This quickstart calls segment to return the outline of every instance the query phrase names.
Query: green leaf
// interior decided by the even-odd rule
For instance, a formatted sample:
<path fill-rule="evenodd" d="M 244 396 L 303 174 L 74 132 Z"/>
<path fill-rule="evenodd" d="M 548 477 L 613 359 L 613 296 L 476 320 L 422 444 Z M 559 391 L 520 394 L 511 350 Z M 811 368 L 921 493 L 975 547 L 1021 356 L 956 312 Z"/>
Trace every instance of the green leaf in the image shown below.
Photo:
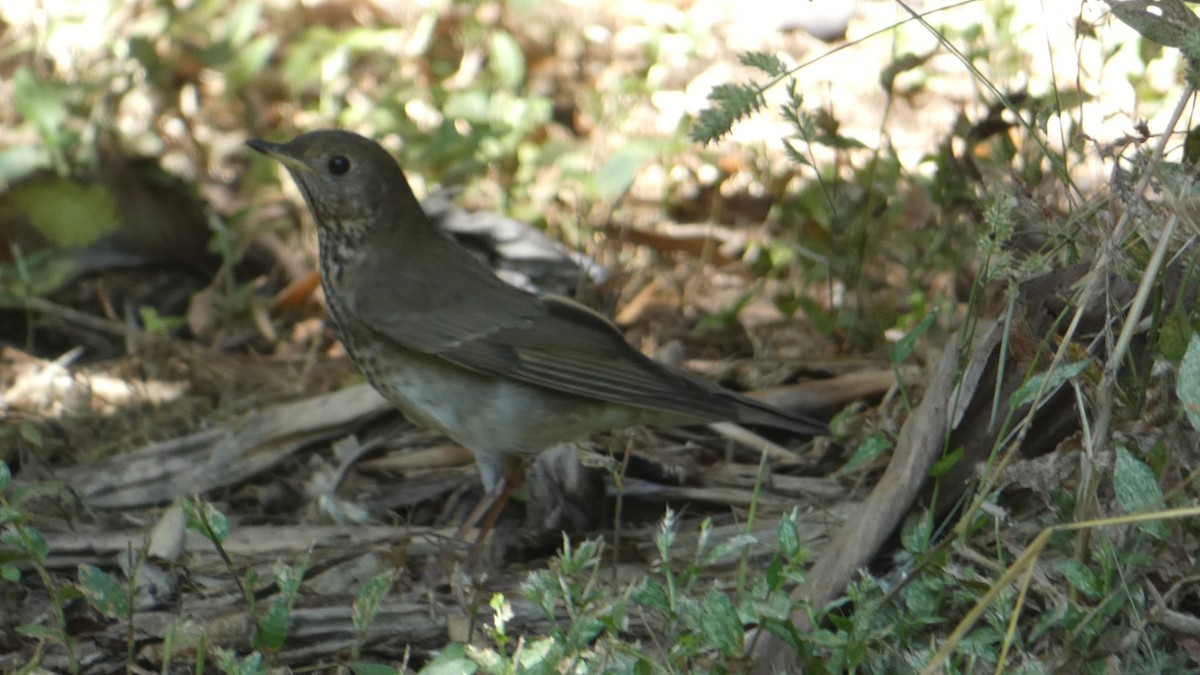
<path fill-rule="evenodd" d="M 764 574 L 766 582 L 771 591 L 778 590 L 786 579 L 784 575 L 784 565 L 782 559 L 777 556 L 773 556 Z"/>
<path fill-rule="evenodd" d="M 304 576 L 307 570 L 308 560 L 306 556 L 301 558 L 300 562 L 296 565 L 281 565 L 274 575 L 274 579 L 282 594 L 293 599 L 298 595 Z"/>
<path fill-rule="evenodd" d="M 279 565 L 273 576 L 280 593 L 274 597 L 266 615 L 260 623 L 254 642 L 256 648 L 274 652 L 280 651 L 287 636 L 291 613 L 309 561 L 305 558 L 297 565 Z M 246 583 L 251 588 L 255 585 L 253 579 Z"/>
<path fill-rule="evenodd" d="M 1186 354 L 1189 345 L 1195 338 L 1188 317 L 1180 312 L 1173 312 L 1165 317 L 1160 328 L 1157 345 L 1159 353 L 1163 358 L 1174 363 L 1180 362 Z"/>
<path fill-rule="evenodd" d="M 1193 333 L 1181 361 L 1177 378 L 1176 393 L 1188 418 L 1194 429 L 1200 430 L 1200 334 Z"/>
<path fill-rule="evenodd" d="M 1034 374 L 1010 397 L 1010 404 L 1012 408 L 1019 408 L 1032 402 L 1042 388 L 1044 382 L 1046 395 L 1053 393 L 1068 380 L 1076 376 L 1090 364 L 1089 359 L 1054 368 L 1050 372 Z"/>
<path fill-rule="evenodd" d="M 1159 485 L 1151 469 L 1135 457 L 1123 446 L 1118 446 L 1116 461 L 1113 471 L 1113 481 L 1117 501 L 1126 512 L 1144 511 L 1163 507 L 1163 496 Z M 1138 524 L 1139 529 L 1156 538 L 1163 539 L 1167 537 L 1166 526 L 1160 521 L 1148 521 Z"/>
<path fill-rule="evenodd" d="M 714 87 L 708 96 L 711 106 L 700 113 L 692 133 L 692 139 L 705 144 L 718 141 L 729 132 L 735 123 L 761 110 L 766 103 L 762 91 L 758 86 L 750 84 L 722 84 Z"/>
<path fill-rule="evenodd" d="M 210 503 L 197 499 L 187 499 L 182 502 L 182 506 L 188 521 L 188 529 L 198 532 L 215 543 L 223 542 L 229 533 L 229 526 L 227 518 Z"/>
<path fill-rule="evenodd" d="M 656 581 L 647 578 L 639 588 L 634 591 L 631 597 L 637 603 L 647 608 L 664 612 L 669 614 L 671 610 L 668 594 L 664 586 Z"/>
<path fill-rule="evenodd" d="M 39 234 L 56 247 L 81 247 L 93 243 L 101 237 L 118 230 L 121 222 L 116 203 L 102 185 L 87 185 L 71 179 L 56 177 L 33 178 L 15 185 L 0 197 L 0 217 L 25 217 Z"/>
<path fill-rule="evenodd" d="M 900 339 L 896 342 L 891 351 L 891 357 L 893 365 L 898 365 L 906 359 L 912 353 L 915 343 L 920 336 L 926 332 L 936 318 L 938 312 L 934 311 L 926 314 L 916 326 Z"/>
<path fill-rule="evenodd" d="M 11 471 L 6 462 L 0 460 L 0 492 L 6 489 L 11 479 Z"/>
<path fill-rule="evenodd" d="M 464 647 L 460 644 L 451 644 L 443 649 L 435 658 L 419 671 L 421 675 L 471 675 L 478 671 L 478 665 L 466 657 Z"/>
<path fill-rule="evenodd" d="M 387 574 L 381 574 L 365 582 L 357 594 L 352 607 L 352 620 L 356 628 L 362 631 L 366 630 L 373 621 L 383 600 L 391 589 L 393 582 L 391 575 Z"/>
<path fill-rule="evenodd" d="M 44 626 L 25 624 L 17 627 L 16 632 L 22 635 L 39 640 L 44 640 L 60 644 L 67 644 L 71 643 L 70 638 L 60 629 L 50 626 Z"/>
<path fill-rule="evenodd" d="M 271 599 L 269 610 L 260 622 L 253 642 L 255 648 L 275 652 L 280 650 L 287 636 L 291 606 L 287 598 L 277 595 Z"/>
<path fill-rule="evenodd" d="M 157 309 L 151 306 L 145 305 L 139 308 L 139 317 L 146 332 L 152 335 L 168 335 L 174 330 L 186 326 L 186 318 L 181 316 L 163 316 L 158 313 Z"/>
<path fill-rule="evenodd" d="M 1090 569 L 1076 560 L 1060 560 L 1057 566 L 1072 587 L 1094 601 L 1104 595 L 1103 585 L 1099 577 Z"/>
<path fill-rule="evenodd" d="M 12 521 L 24 520 L 25 517 L 23 512 L 15 508 L 14 508 L 0 504 L 0 523 L 6 523 Z"/>
<path fill-rule="evenodd" d="M 251 0 L 234 4 L 233 9 L 226 20 L 223 33 L 221 37 L 235 47 L 242 47 L 252 38 L 258 26 L 262 8 L 259 0 Z"/>
<path fill-rule="evenodd" d="M 780 518 L 779 525 L 777 529 L 780 549 L 781 553 L 790 560 L 795 558 L 800 552 L 800 541 L 797 528 L 793 520 L 785 515 Z"/>
<path fill-rule="evenodd" d="M 493 617 L 494 631 L 495 635 L 501 638 L 505 636 L 505 627 L 507 622 L 513 618 L 513 614 L 511 605 L 507 600 L 502 593 L 496 592 L 492 597 L 488 604 L 493 611 Z"/>
<path fill-rule="evenodd" d="M 531 574 L 522 584 L 522 593 L 525 598 L 540 607 L 543 611 L 545 618 L 553 620 L 555 616 L 555 604 L 560 588 L 553 576 L 546 571 L 539 571 Z"/>
<path fill-rule="evenodd" d="M 69 116 L 69 101 L 74 95 L 72 89 L 64 84 L 40 78 L 28 66 L 19 66 L 12 76 L 12 100 L 21 116 L 32 122 L 41 130 L 52 130 L 61 128 Z"/>
<path fill-rule="evenodd" d="M 278 37 L 274 35 L 264 35 L 254 40 L 248 45 L 239 49 L 234 59 L 233 65 L 225 70 L 226 75 L 232 88 L 236 89 L 240 88 L 262 73 L 272 57 L 277 53 Z"/>
<path fill-rule="evenodd" d="M 468 90 L 452 92 L 447 98 L 442 108 L 444 116 L 448 119 L 459 119 L 471 122 L 487 122 L 490 118 L 490 100 L 486 93 L 479 89 L 468 89 Z"/>
<path fill-rule="evenodd" d="M 48 555 L 48 546 L 42 534 L 36 529 L 20 523 L 16 523 L 9 526 L 0 536 L 0 543 L 5 543 L 31 556 L 34 560 L 39 561 L 45 560 Z"/>
<path fill-rule="evenodd" d="M 253 652 L 244 659 L 239 660 L 234 652 L 220 647 L 214 647 L 213 651 L 217 658 L 218 667 L 228 675 L 256 675 L 263 671 L 261 667 L 262 659 L 262 654 L 258 652 Z"/>
<path fill-rule="evenodd" d="M 920 553 L 927 550 L 931 542 L 933 530 L 931 518 L 926 514 L 915 513 L 903 524 L 901 532 L 901 543 L 905 550 L 914 553 Z"/>
<path fill-rule="evenodd" d="M 80 590 L 94 608 L 107 617 L 116 619 L 128 616 L 130 607 L 127 594 L 127 589 L 123 587 L 107 573 L 100 569 L 89 564 L 79 564 L 77 575 Z"/>
<path fill-rule="evenodd" d="M 1185 137 L 1184 144 L 1184 158 L 1186 163 L 1194 166 L 1200 163 L 1200 126 L 1194 126 L 1188 130 Z"/>
<path fill-rule="evenodd" d="M 772 619 L 763 621 L 760 625 L 761 628 L 766 630 L 780 639 L 792 649 L 798 652 L 803 652 L 805 648 L 805 641 L 813 638 L 813 635 L 802 635 L 793 622 L 789 620 L 785 621 Z"/>
<path fill-rule="evenodd" d="M 526 63 L 523 51 L 512 35 L 504 31 L 496 31 L 492 36 L 489 47 L 488 65 L 502 86 L 510 90 L 517 90 L 524 81 L 526 74 Z"/>
<path fill-rule="evenodd" d="M 32 173 L 38 169 L 47 167 L 50 163 L 50 158 L 45 148 L 40 145 L 12 145 L 6 148 L 0 149 L 0 182 L 7 183 L 12 183 Z"/>
<path fill-rule="evenodd" d="M 518 673 L 554 673 L 561 672 L 558 668 L 559 663 L 564 657 L 563 650 L 554 636 L 526 641 L 520 655 Z"/>
<path fill-rule="evenodd" d="M 663 142 L 651 140 L 635 140 L 625 145 L 614 153 L 594 174 L 592 182 L 596 196 L 605 201 L 613 200 L 626 192 L 636 177 L 637 173 L 646 162 L 664 149 Z"/>
<path fill-rule="evenodd" d="M 786 63 L 776 55 L 771 53 L 756 51 L 752 51 L 741 54 L 739 57 L 740 62 L 744 65 L 756 68 L 768 75 L 774 77 L 780 77 L 787 74 L 789 69 Z"/>
<path fill-rule="evenodd" d="M 804 155 L 800 149 L 795 146 L 793 140 L 784 138 L 783 143 L 785 151 L 789 158 L 795 163 L 800 166 L 813 166 L 808 157 Z"/>
<path fill-rule="evenodd" d="M 943 581 L 935 577 L 922 577 L 915 580 L 904 589 L 903 596 L 903 601 L 911 616 L 916 617 L 931 617 L 938 616 L 940 603 L 946 595 Z"/>
<path fill-rule="evenodd" d="M 934 478 L 939 478 L 943 476 L 960 461 L 961 461 L 965 453 L 963 446 L 959 447 L 939 459 L 930 470 L 930 476 Z"/>
<path fill-rule="evenodd" d="M 877 431 L 861 443 L 843 467 L 838 471 L 838 475 L 846 475 L 873 461 L 892 448 L 891 442 L 887 435 Z"/>
<path fill-rule="evenodd" d="M 702 603 L 699 623 L 700 635 L 704 637 L 708 645 L 717 648 L 724 656 L 731 658 L 742 654 L 744 646 L 744 632 L 741 620 L 734 606 L 726 595 L 714 589 L 706 597 Z"/>
<path fill-rule="evenodd" d="M 757 539 L 752 534 L 746 533 L 741 533 L 718 543 L 713 547 L 705 549 L 699 561 L 702 567 L 715 564 L 719 561 L 727 560 L 732 556 L 741 556 L 744 551 L 757 543 Z"/>
<path fill-rule="evenodd" d="M 44 442 L 40 428 L 31 422 L 23 422 L 18 426 L 18 430 L 21 436 L 25 441 L 38 448 L 42 447 Z M 3 483 L 0 483 L 0 491 L 4 487 Z"/>

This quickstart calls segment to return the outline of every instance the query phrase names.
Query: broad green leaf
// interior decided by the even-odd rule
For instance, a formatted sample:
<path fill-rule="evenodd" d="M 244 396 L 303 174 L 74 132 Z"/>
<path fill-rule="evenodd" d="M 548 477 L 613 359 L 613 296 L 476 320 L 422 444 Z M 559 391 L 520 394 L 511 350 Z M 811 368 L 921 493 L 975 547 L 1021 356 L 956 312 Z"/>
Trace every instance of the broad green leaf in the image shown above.
<path fill-rule="evenodd" d="M 726 595 L 714 589 L 706 597 L 701 605 L 702 611 L 699 626 L 708 645 L 717 648 L 726 658 L 742 654 L 744 645 L 744 632 L 741 620 L 734 606 Z"/>
<path fill-rule="evenodd" d="M 629 188 L 641 167 L 652 157 L 662 150 L 662 143 L 653 141 L 643 140 L 630 142 L 617 151 L 594 174 L 593 185 L 597 196 L 604 200 L 611 200 L 623 194 Z"/>
<path fill-rule="evenodd" d="M 526 74 L 526 62 L 522 49 L 512 35 L 504 31 L 498 31 L 492 35 L 489 47 L 489 54 L 488 65 L 502 86 L 510 90 L 517 90 L 524 81 Z"/>
<path fill-rule="evenodd" d="M 81 247 L 92 243 L 104 235 L 116 231 L 122 223 L 116 204 L 103 186 L 96 184 L 87 185 L 68 178 L 50 177 L 27 180 L 14 186 L 0 197 L 0 216 L 7 218 L 24 217 L 42 237 L 56 247 Z"/>
<path fill-rule="evenodd" d="M 107 617 L 116 619 L 128 616 L 130 607 L 127 594 L 127 588 L 123 587 L 107 573 L 100 569 L 89 564 L 80 564 L 77 572 L 79 587 L 82 593 L 96 610 Z"/>
<path fill-rule="evenodd" d="M 632 595 L 632 599 L 637 603 L 647 608 L 661 611 L 668 614 L 671 610 L 669 598 L 664 586 L 657 582 L 647 578 L 643 583 Z"/>
<path fill-rule="evenodd" d="M 783 555 L 790 560 L 796 557 L 800 551 L 800 540 L 796 526 L 792 519 L 785 515 L 780 518 L 779 525 L 777 529 L 780 550 Z"/>
<path fill-rule="evenodd" d="M 838 475 L 845 475 L 871 462 L 892 448 L 891 442 L 887 435 L 877 431 L 861 443 L 843 467 L 838 471 Z"/>
<path fill-rule="evenodd" d="M 1113 480 L 1117 501 L 1126 512 L 1144 511 L 1163 507 L 1163 495 L 1152 470 L 1128 451 L 1124 446 L 1118 446 L 1116 461 L 1113 471 Z M 1148 521 L 1138 524 L 1139 529 L 1157 538 L 1165 539 L 1167 534 L 1166 526 L 1160 521 Z"/>
<path fill-rule="evenodd" d="M 1072 587 L 1093 600 L 1100 598 L 1105 593 L 1100 579 L 1091 569 L 1075 560 L 1060 560 L 1057 566 Z"/>
<path fill-rule="evenodd" d="M 1200 430 L 1200 334 L 1193 333 L 1181 361 L 1177 378 L 1176 393 L 1189 420 L 1195 429 Z"/>

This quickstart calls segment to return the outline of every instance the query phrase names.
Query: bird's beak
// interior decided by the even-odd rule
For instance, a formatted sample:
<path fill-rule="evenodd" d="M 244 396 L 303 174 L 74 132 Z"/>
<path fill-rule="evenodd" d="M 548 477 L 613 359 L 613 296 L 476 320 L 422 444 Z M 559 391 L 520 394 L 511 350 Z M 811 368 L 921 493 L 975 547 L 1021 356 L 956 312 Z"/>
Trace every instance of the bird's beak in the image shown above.
<path fill-rule="evenodd" d="M 284 144 L 277 144 L 259 140 L 249 140 L 245 143 L 251 148 L 283 164 L 287 169 L 304 173 L 310 173 L 314 171 L 310 166 L 290 152 L 288 146 Z"/>

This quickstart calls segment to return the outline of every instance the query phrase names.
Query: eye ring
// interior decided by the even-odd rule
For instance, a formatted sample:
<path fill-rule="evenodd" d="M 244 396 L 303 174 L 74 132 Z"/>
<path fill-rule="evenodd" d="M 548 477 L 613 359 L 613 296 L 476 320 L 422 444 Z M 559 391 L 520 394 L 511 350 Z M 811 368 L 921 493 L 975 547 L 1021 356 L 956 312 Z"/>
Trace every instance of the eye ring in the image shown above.
<path fill-rule="evenodd" d="M 349 159 L 343 155 L 333 155 L 328 161 L 327 166 L 330 173 L 335 176 L 342 176 L 349 172 L 351 167 L 351 163 Z"/>

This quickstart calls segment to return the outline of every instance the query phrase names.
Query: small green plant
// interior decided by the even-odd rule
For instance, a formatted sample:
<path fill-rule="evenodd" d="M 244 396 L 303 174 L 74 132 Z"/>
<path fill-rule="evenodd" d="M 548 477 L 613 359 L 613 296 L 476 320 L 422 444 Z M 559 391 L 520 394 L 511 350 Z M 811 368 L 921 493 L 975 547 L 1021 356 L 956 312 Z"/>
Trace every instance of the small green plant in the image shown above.
<path fill-rule="evenodd" d="M 286 639 L 292 610 L 308 565 L 307 557 L 296 566 L 280 564 L 275 570 L 273 581 L 278 590 L 265 611 L 260 611 L 256 595 L 259 574 L 252 569 L 242 574 L 224 548 L 223 543 L 230 531 L 227 518 L 211 504 L 197 499 L 182 502 L 189 528 L 198 532 L 212 543 L 240 588 L 254 627 L 250 642 L 256 653 L 238 662 L 230 653 L 219 657 L 219 666 L 228 673 L 257 673 L 263 656 L 269 657 L 281 650 Z"/>
<path fill-rule="evenodd" d="M 25 624 L 16 627 L 18 634 L 42 643 L 56 643 L 66 650 L 72 671 L 78 670 L 74 639 L 68 634 L 65 607 L 68 602 L 80 597 L 78 590 L 69 584 L 62 584 L 56 581 L 44 564 L 50 549 L 42 533 L 30 524 L 28 516 L 21 508 L 23 501 L 30 492 L 29 488 L 13 488 L 11 472 L 6 462 L 0 461 L 0 584 L 15 584 L 21 581 L 22 573 L 19 564 L 23 563 L 32 567 L 40 579 L 43 587 L 49 595 L 52 625 Z M 26 667 L 33 669 L 37 663 L 31 663 Z M 41 648 L 36 653 L 41 654 Z"/>
<path fill-rule="evenodd" d="M 803 580 L 804 552 L 792 517 L 782 517 L 777 530 L 781 549 L 742 590 L 707 581 L 714 566 L 742 558 L 756 541 L 748 532 L 711 546 L 712 521 L 703 521 L 690 560 L 675 560 L 678 520 L 676 514 L 668 509 L 655 540 L 659 558 L 650 576 L 624 587 L 609 587 L 601 570 L 603 547 L 599 541 L 586 541 L 573 548 L 568 537 L 549 569 L 532 572 L 522 586 L 523 597 L 534 604 L 554 627 L 543 637 L 512 636 L 507 627 L 513 616 L 509 602 L 501 594 L 492 597 L 493 626 L 485 632 L 492 647 L 453 646 L 443 651 L 422 673 L 458 672 L 475 667 L 479 672 L 656 673 L 736 672 L 745 658 L 745 626 L 758 624 L 772 631 L 797 634 L 788 617 L 795 609 L 786 592 L 791 585 Z M 637 619 L 652 636 L 652 645 L 642 645 L 629 639 L 631 623 Z"/>

